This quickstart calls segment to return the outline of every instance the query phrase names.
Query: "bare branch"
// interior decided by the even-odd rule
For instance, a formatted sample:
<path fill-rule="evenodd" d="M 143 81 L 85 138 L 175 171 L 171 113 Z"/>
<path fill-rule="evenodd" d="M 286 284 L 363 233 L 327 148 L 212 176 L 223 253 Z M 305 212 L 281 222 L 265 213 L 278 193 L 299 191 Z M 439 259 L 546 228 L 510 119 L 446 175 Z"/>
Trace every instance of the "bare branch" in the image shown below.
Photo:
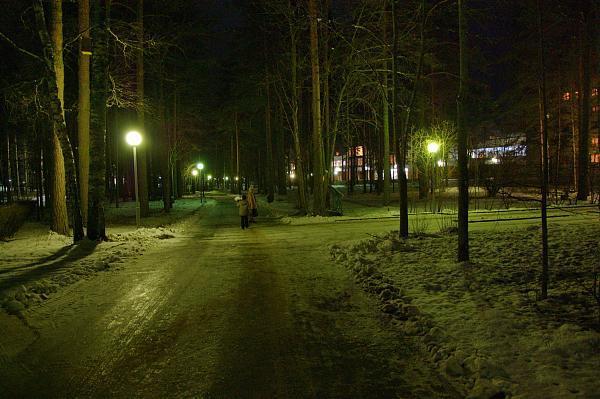
<path fill-rule="evenodd" d="M 45 61 L 39 56 L 24 49 L 20 47 L 15 43 L 8 37 L 1 32 L 0 33 L 0 38 L 4 39 L 7 42 L 13 47 L 20 52 L 33 58 L 40 62 L 44 63 Z"/>

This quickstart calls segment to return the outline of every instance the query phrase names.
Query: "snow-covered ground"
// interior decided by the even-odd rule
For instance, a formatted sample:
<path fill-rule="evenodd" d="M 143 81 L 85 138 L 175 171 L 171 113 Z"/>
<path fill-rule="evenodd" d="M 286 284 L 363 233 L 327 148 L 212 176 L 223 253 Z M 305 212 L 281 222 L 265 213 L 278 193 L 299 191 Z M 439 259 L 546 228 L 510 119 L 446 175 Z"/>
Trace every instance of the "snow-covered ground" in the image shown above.
<path fill-rule="evenodd" d="M 108 269 L 115 269 L 128 259 L 139 255 L 152 246 L 158 245 L 160 241 L 174 237 L 184 228 L 188 218 L 202 206 L 198 198 L 185 198 L 175 202 L 173 209 L 168 214 L 162 211 L 162 201 L 151 201 L 151 212 L 149 217 L 142 219 L 142 225 L 138 230 L 135 225 L 135 203 L 120 203 L 118 209 L 112 204 L 106 208 L 107 231 L 109 241 L 100 243 L 85 240 L 76 246 L 72 245 L 72 238 L 53 233 L 44 224 L 31 222 L 25 224 L 12 239 L 0 243 L 0 305 L 11 314 L 19 314 L 23 309 L 45 300 L 60 288 Z"/>
<path fill-rule="evenodd" d="M 280 275 L 294 294 L 285 300 L 295 309 L 295 321 L 313 332 L 315 348 L 326 334 L 332 342 L 339 342 L 340 336 L 365 344 L 364 336 L 383 336 L 377 347 L 383 347 L 395 334 L 420 343 L 432 363 L 455 384 L 454 389 L 472 398 L 487 398 L 502 392 L 514 398 L 596 398 L 600 388 L 596 373 L 600 366 L 597 304 L 591 294 L 594 267 L 600 270 L 600 221 L 597 208 L 567 208 L 550 210 L 550 299 L 539 301 L 539 211 L 521 209 L 472 212 L 471 217 L 471 263 L 455 263 L 455 215 L 418 212 L 410 217 L 412 237 L 406 241 L 396 240 L 397 209 L 346 201 L 344 217 L 294 217 L 294 205 L 283 197 L 268 205 L 261 196 L 259 200 L 259 223 L 239 238 L 236 208 L 220 205 L 219 212 L 206 221 L 197 197 L 178 201 L 170 215 L 160 213 L 158 204 L 141 229 L 136 229 L 133 204 L 107 210 L 109 241 L 97 244 L 87 240 L 74 248 L 70 238 L 55 235 L 39 224 L 26 224 L 10 242 L 0 243 L 0 304 L 11 313 L 24 315 L 25 322 L 39 318 L 47 324 L 47 318 L 37 314 L 36 308 L 52 309 L 53 292 L 72 286 L 78 296 L 92 295 L 88 288 L 72 284 L 110 270 L 125 269 L 84 283 L 116 279 L 133 263 L 145 264 L 143 272 L 158 276 L 163 271 L 140 255 L 151 248 L 158 255 L 171 243 L 187 243 L 190 252 L 198 240 L 186 236 L 206 227 L 220 233 L 206 233 L 207 255 L 215 257 L 211 267 L 221 264 L 230 249 L 232 261 L 243 263 L 258 276 Z M 347 274 L 343 266 L 352 272 L 357 282 L 380 303 L 386 334 L 372 323 L 360 331 L 352 326 L 352 308 L 346 305 L 357 297 L 353 285 L 330 293 L 328 280 L 333 276 L 342 282 Z M 1 314 L 4 353 L 18 352 L 27 340 L 18 338 L 10 345 L 10 337 L 29 333 Z M 338 264 L 326 264 L 323 253 L 331 243 L 331 253 Z M 334 333 L 318 324 L 327 312 L 327 322 L 338 327 Z M 333 367 L 315 363 L 315 370 L 330 370 L 332 378 L 338 371 Z M 237 289 L 224 284 L 224 295 L 235 295 Z M 194 258 L 193 263 L 209 274 L 212 270 Z M 73 305 L 80 299 L 73 295 L 65 295 Z M 343 362 L 340 348 L 333 363 Z M 124 275 L 120 279 L 132 285 L 135 280 Z M 161 295 L 176 295 L 166 286 Z M 177 270 L 187 270 L 184 265 L 176 265 Z M 213 207 L 212 198 L 204 207 Z M 258 245 L 268 249 L 255 250 Z M 420 361 L 416 350 L 415 361 Z"/>
<path fill-rule="evenodd" d="M 405 333 L 421 337 L 437 366 L 465 388 L 472 398 L 488 398 L 501 392 L 509 393 L 515 398 L 600 398 L 598 374 L 600 367 L 600 306 L 592 294 L 594 273 L 600 271 L 600 221 L 596 212 L 572 218 L 550 219 L 550 268 L 549 299 L 542 301 L 538 299 L 540 268 L 540 229 L 536 224 L 490 223 L 480 225 L 470 234 L 471 263 L 456 263 L 457 236 L 453 233 L 422 233 L 405 241 L 399 240 L 395 231 L 345 246 L 332 246 L 332 256 L 351 270 L 366 290 L 379 297 L 383 309 Z"/>

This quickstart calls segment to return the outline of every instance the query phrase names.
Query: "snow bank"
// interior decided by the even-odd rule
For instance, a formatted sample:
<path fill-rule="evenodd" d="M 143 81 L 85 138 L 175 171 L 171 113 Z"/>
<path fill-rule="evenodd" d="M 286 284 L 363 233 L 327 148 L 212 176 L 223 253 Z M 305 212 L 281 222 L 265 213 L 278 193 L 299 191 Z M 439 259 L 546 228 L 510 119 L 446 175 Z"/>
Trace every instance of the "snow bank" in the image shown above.
<path fill-rule="evenodd" d="M 0 306 L 9 313 L 18 315 L 27 308 L 43 301 L 63 287 L 91 277 L 97 273 L 118 269 L 127 261 L 140 255 L 150 248 L 176 236 L 192 222 L 190 216 L 198 210 L 199 204 L 196 200 L 185 199 L 177 202 L 173 212 L 165 214 L 159 212 L 144 222 L 160 226 L 158 227 L 144 227 L 137 229 L 133 226 L 122 224 L 110 225 L 108 231 L 108 241 L 100 243 L 84 240 L 76 246 L 72 245 L 72 238 L 47 231 L 47 227 L 37 224 L 25 225 L 13 240 L 0 243 L 1 258 L 0 265 Z M 120 214 L 131 213 L 126 204 L 117 209 L 107 208 L 108 216 L 117 219 Z M 32 278 L 26 277 L 27 273 L 39 271 L 39 276 Z"/>

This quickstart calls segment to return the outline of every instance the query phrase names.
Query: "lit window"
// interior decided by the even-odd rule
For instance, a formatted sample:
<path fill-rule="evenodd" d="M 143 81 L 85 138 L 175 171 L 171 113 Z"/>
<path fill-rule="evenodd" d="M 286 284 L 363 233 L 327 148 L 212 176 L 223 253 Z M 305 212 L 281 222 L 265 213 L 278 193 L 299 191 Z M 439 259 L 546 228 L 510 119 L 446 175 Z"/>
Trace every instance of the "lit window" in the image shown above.
<path fill-rule="evenodd" d="M 592 91 L 592 97 L 596 97 L 598 94 L 598 88 L 593 88 Z"/>
<path fill-rule="evenodd" d="M 599 138 L 597 137 L 592 137 L 592 141 L 591 141 L 593 146 L 597 146 L 599 143 Z"/>
<path fill-rule="evenodd" d="M 599 112 L 600 110 L 600 105 L 593 105 L 592 108 L 592 112 Z"/>
<path fill-rule="evenodd" d="M 596 154 L 591 154 L 591 162 L 594 163 L 600 163 L 600 153 L 594 153 Z"/>
<path fill-rule="evenodd" d="M 571 99 L 571 95 L 570 92 L 565 92 L 562 97 L 563 100 L 565 101 L 569 101 Z"/>

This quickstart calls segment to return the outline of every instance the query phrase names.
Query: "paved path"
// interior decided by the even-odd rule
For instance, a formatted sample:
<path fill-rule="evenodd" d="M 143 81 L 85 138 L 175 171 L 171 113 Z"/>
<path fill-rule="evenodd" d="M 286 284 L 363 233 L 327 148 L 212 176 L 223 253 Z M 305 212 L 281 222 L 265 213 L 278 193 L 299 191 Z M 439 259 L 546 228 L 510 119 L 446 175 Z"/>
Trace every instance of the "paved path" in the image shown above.
<path fill-rule="evenodd" d="M 192 228 L 182 237 L 169 240 L 118 270 L 103 273 L 69 287 L 27 314 L 29 345 L 13 349 L 0 348 L 0 397 L 78 397 L 161 398 L 170 397 L 239 398 L 456 398 L 438 374 L 425 362 L 410 340 L 401 336 L 381 320 L 376 303 L 357 288 L 345 270 L 329 261 L 327 247 L 330 242 L 367 237 L 360 222 L 296 227 L 259 222 L 246 231 L 239 230 L 235 208 L 229 199 L 216 197 L 197 216 Z M 389 223 L 379 229 L 389 230 Z"/>

